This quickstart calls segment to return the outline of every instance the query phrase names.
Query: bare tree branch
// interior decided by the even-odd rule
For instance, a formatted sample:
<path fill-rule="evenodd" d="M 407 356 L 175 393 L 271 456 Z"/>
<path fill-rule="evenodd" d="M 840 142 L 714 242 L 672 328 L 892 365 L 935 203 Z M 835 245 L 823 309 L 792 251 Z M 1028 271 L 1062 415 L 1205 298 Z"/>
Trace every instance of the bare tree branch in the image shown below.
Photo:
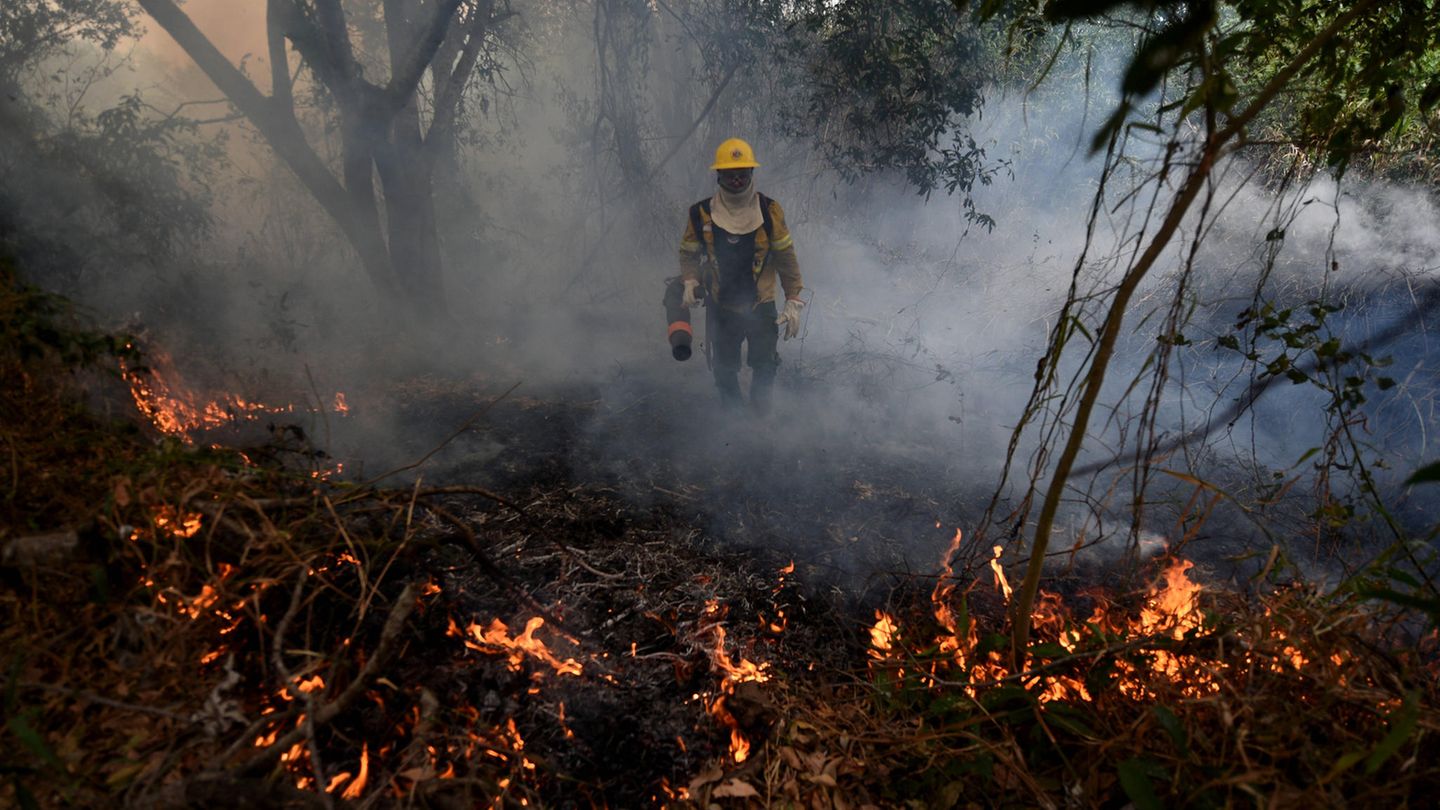
<path fill-rule="evenodd" d="M 173 0 L 138 0 L 139 5 L 173 38 L 207 76 L 260 132 L 277 154 L 346 234 L 372 279 L 382 291 L 393 290 L 386 246 L 376 225 L 367 218 L 308 143 L 293 117 L 293 108 L 282 109 L 275 99 L 264 96 L 214 45 Z"/>

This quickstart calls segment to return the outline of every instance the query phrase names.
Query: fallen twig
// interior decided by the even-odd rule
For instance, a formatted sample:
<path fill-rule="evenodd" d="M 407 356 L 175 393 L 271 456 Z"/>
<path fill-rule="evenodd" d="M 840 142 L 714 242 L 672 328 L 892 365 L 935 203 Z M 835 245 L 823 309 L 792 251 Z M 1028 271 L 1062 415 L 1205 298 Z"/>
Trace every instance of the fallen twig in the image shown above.
<path fill-rule="evenodd" d="M 384 625 L 376 647 L 363 669 L 338 697 L 314 711 L 305 725 L 289 732 L 259 754 L 237 767 L 235 774 L 252 775 L 265 771 L 275 763 L 281 755 L 303 739 L 316 728 L 327 725 L 343 712 L 361 695 L 391 656 L 407 619 L 417 603 L 418 589 L 414 583 L 409 583 L 403 590 L 392 607 Z"/>

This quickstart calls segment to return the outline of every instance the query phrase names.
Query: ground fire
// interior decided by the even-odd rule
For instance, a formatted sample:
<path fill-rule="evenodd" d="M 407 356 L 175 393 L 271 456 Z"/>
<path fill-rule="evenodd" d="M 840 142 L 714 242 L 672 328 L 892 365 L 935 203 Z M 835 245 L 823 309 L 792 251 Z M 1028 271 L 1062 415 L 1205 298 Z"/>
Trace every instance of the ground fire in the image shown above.
<path fill-rule="evenodd" d="M 142 480 L 116 480 L 116 499 L 140 518 L 122 528 L 134 549 L 144 549 L 141 583 L 154 615 L 200 631 L 184 655 L 209 691 L 203 712 L 231 741 L 224 752 L 231 773 L 282 774 L 287 788 L 360 805 L 461 799 L 468 807 L 549 806 L 567 794 L 557 772 L 580 785 L 588 761 L 623 762 L 654 751 L 632 794 L 656 806 L 885 805 L 882 770 L 936 755 L 978 757 L 992 780 L 1041 798 L 1017 763 L 978 752 L 1013 743 L 1025 722 L 1088 756 L 1103 726 L 1122 717 L 1151 719 L 1175 745 L 1200 746 L 1198 713 L 1243 713 L 1234 690 L 1294 695 L 1301 705 L 1332 705 L 1342 689 L 1351 721 L 1408 730 L 1419 704 L 1385 689 L 1383 676 L 1359 658 L 1351 639 L 1367 636 L 1369 621 L 1361 612 L 1320 619 L 1312 592 L 1281 588 L 1253 599 L 1199 585 L 1192 561 L 1162 556 L 1138 592 L 1042 590 L 1031 617 L 1034 633 L 1026 671 L 1014 672 L 1003 640 L 1013 590 L 1006 548 L 951 530 L 922 598 L 870 611 L 871 621 L 806 589 L 802 561 L 782 560 L 742 582 L 726 566 L 687 576 L 678 564 L 647 572 L 646 559 L 668 545 L 574 543 L 573 504 L 536 494 L 522 507 L 481 487 L 360 488 L 339 473 L 291 477 L 291 491 L 221 508 L 229 488 L 266 470 L 256 455 L 238 455 L 237 473 L 206 468 L 182 495 L 166 498 Z M 206 396 L 173 382 L 162 396 L 137 387 L 156 432 L 200 443 L 216 424 L 183 416 L 211 411 L 244 420 L 226 396 Z M 848 616 L 854 644 L 826 640 L 826 615 Z M 1132 795 L 1121 783 L 1079 781 L 1073 795 Z M 300 559 L 291 555 L 293 537 L 318 530 L 327 540 Z M 1373 747 L 1332 767 L 1361 769 L 1385 752 Z M 205 564 L 220 537 L 246 551 Z M 836 680 L 837 654 L 860 666 Z M 385 544 L 362 539 L 375 527 L 392 534 Z M 349 408 L 341 393 L 329 405 L 337 416 Z M 268 561 L 267 576 L 254 574 L 255 559 Z M 288 408 L 266 410 L 270 418 L 299 413 Z"/>
<path fill-rule="evenodd" d="M 296 418 L 302 414 L 329 410 L 340 416 L 349 415 L 350 408 L 343 392 L 336 392 L 331 402 L 297 406 L 292 403 L 273 405 L 248 399 L 236 394 L 205 395 L 186 383 L 177 370 L 169 354 L 161 350 L 149 347 L 143 368 L 133 368 L 121 360 L 120 370 L 136 407 L 159 433 L 193 444 L 198 434 L 241 423 L 263 419 Z"/>

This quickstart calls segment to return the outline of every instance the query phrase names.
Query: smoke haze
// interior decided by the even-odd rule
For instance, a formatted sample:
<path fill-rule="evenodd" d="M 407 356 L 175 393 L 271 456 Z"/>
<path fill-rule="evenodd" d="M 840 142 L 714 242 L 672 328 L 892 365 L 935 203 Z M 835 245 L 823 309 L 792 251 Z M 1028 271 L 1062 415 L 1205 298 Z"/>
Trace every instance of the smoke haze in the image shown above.
<path fill-rule="evenodd" d="M 957 198 L 917 195 L 899 177 L 873 176 L 846 185 L 802 144 L 710 121 L 663 167 L 655 166 L 680 133 L 659 130 L 645 151 L 654 168 L 654 187 L 635 188 L 615 168 L 615 156 L 594 139 L 594 50 L 585 21 L 558 19 L 536 4 L 522 8 L 519 25 L 533 44 L 491 100 L 461 158 L 473 208 L 445 212 L 448 314 L 413 328 L 376 296 L 329 221 L 251 132 L 235 124 L 207 124 L 199 138 L 224 138 L 229 164 L 216 183 L 216 224 L 190 266 L 167 268 L 138 285 L 131 269 L 95 279 L 73 293 L 114 322 L 144 323 L 189 375 L 254 396 L 304 401 L 350 391 L 353 417 L 309 432 L 328 435 L 329 451 L 373 473 L 415 460 L 513 383 L 510 417 L 481 422 L 430 460 L 419 475 L 501 481 L 539 444 L 565 456 L 572 475 L 617 486 L 638 509 L 677 498 L 720 542 L 803 557 L 838 575 L 930 567 L 955 527 L 975 522 L 1000 475 L 1007 448 L 1087 239 L 1086 222 L 1103 163 L 1085 151 L 1098 116 L 1067 89 L 1029 97 L 994 87 L 975 131 L 991 156 L 1008 167 L 975 194 L 978 208 L 994 217 L 993 231 L 967 222 Z M 1305 187 L 1279 190 L 1255 180 L 1242 156 L 1219 177 L 1215 197 L 1225 209 L 1196 257 L 1190 339 L 1163 394 L 1161 432 L 1182 433 L 1242 394 L 1250 379 L 1237 356 L 1215 347 L 1268 271 L 1267 295 L 1289 307 L 1341 291 L 1349 305 L 1331 324 L 1349 342 L 1404 317 L 1412 289 L 1440 268 L 1436 206 L 1420 191 L 1320 177 Z M 703 357 L 677 364 L 668 356 L 660 301 L 663 279 L 673 275 L 686 206 L 714 191 L 708 165 L 715 142 L 730 135 L 753 138 L 761 164 L 756 185 L 785 206 L 808 290 L 802 339 L 784 343 L 776 412 L 766 423 L 721 414 Z M 1262 494 L 1254 485 L 1323 443 L 1324 394 L 1288 383 L 1273 391 L 1196 463 L 1247 498 Z M 1434 377 L 1422 336 L 1394 347 L 1402 398 L 1374 402 L 1372 428 L 1401 478 L 1430 452 Z M 1189 244 L 1176 244 L 1136 310 L 1105 396 L 1114 413 L 1083 461 L 1100 462 L 1131 448 L 1116 431 L 1137 413 L 1144 387 L 1127 392 L 1156 336 L 1180 257 Z M 215 92 L 161 31 L 139 40 L 134 73 L 114 78 L 143 86 L 154 103 L 215 99 Z M 266 89 L 262 5 L 193 0 L 184 7 L 227 53 Z M 1089 247 L 1082 292 L 1112 284 L 1129 235 L 1151 199 L 1112 188 Z M 1092 490 L 1105 508 L 1075 503 L 1064 543 L 1126 533 L 1127 491 Z M 698 113 L 694 58 L 659 48 L 653 58 L 673 74 L 647 73 L 650 99 L 681 96 Z M 1268 538 L 1227 504 L 1213 526 L 1216 558 Z M 763 95 L 762 77 L 741 73 L 722 101 L 746 121 L 743 98 Z M 556 424 L 530 420 L 525 409 L 549 398 L 583 405 Z M 1154 511 L 1147 538 L 1172 535 L 1177 504 Z M 1281 246 L 1264 239 L 1277 226 L 1286 229 Z"/>

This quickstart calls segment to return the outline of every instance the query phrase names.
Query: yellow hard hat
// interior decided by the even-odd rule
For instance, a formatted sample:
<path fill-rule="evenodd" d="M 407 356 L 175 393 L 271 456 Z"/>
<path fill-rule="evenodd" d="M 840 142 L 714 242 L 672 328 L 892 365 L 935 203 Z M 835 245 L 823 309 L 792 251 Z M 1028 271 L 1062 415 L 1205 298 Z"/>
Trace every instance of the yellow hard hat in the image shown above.
<path fill-rule="evenodd" d="M 750 168 L 755 168 L 759 166 L 755 159 L 753 150 L 749 144 L 740 138 L 731 138 L 723 142 L 716 148 L 715 161 L 711 168 L 716 170 Z"/>

